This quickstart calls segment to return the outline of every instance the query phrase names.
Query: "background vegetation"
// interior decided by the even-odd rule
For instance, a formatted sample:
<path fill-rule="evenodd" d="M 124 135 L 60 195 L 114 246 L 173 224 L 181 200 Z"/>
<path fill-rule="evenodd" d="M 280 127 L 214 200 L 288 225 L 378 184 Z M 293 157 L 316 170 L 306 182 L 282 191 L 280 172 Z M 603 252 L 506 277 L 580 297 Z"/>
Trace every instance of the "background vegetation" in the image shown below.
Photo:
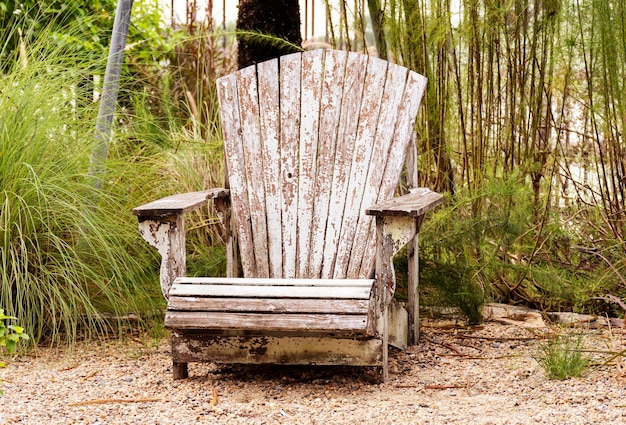
<path fill-rule="evenodd" d="M 329 33 L 322 43 L 350 50 L 365 50 L 415 69 L 429 78 L 428 91 L 417 128 L 421 184 L 446 194 L 446 205 L 427 221 L 421 234 L 422 298 L 429 305 L 456 305 L 474 323 L 484 300 L 521 303 L 538 308 L 622 314 L 611 305 L 591 299 L 608 294 L 626 298 L 624 239 L 625 120 L 623 79 L 626 56 L 625 5 L 616 1 L 575 0 L 412 0 L 326 1 Z M 224 178 L 214 79 L 236 68 L 233 28 L 214 21 L 209 1 L 206 18 L 197 20 L 197 2 L 189 0 L 185 22 L 171 23 L 155 3 L 136 1 L 114 134 L 103 187 L 96 193 L 86 180 L 98 99 L 115 7 L 114 1 L 59 2 L 0 2 L 0 279 L 0 306 L 26 329 L 33 342 L 71 340 L 84 333 L 122 332 L 136 316 L 147 324 L 163 310 L 157 275 L 159 258 L 140 238 L 130 209 L 164 194 L 221 186 Z M 192 216 L 188 257 L 191 273 L 218 274 L 223 268 L 220 232 L 212 213 Z"/>

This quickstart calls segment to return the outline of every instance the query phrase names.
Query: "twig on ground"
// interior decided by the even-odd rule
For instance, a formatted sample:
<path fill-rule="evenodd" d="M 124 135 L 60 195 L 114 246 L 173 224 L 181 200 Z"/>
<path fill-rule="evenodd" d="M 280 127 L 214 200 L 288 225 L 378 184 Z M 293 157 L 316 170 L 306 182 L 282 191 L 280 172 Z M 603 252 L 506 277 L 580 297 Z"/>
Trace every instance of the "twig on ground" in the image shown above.
<path fill-rule="evenodd" d="M 495 360 L 509 358 L 517 357 L 520 355 L 516 354 L 497 356 L 476 356 L 465 354 L 460 355 L 454 354 L 441 354 L 442 357 L 460 357 L 464 360 Z"/>
<path fill-rule="evenodd" d="M 467 356 L 467 354 L 465 354 L 449 344 L 442 342 L 435 341 L 431 339 L 426 337 L 421 337 L 425 340 L 431 343 L 438 345 L 440 345 L 454 352 L 460 356 Z"/>
<path fill-rule="evenodd" d="M 80 363 L 77 363 L 60 369 L 59 371 L 68 371 L 76 368 L 80 366 Z"/>
<path fill-rule="evenodd" d="M 473 339 L 499 342 L 506 341 L 534 341 L 538 339 L 538 337 L 486 337 L 476 336 L 464 334 L 455 335 L 456 338 L 463 339 Z"/>
<path fill-rule="evenodd" d="M 92 371 L 92 372 L 83 377 L 82 378 L 83 382 L 84 381 L 96 375 L 99 371 Z"/>
<path fill-rule="evenodd" d="M 139 403 L 156 402 L 163 401 L 159 398 L 155 398 L 133 399 L 116 399 L 110 398 L 112 399 L 101 399 L 87 400 L 75 403 L 69 404 L 70 407 L 89 405 L 105 404 L 116 403 Z"/>
<path fill-rule="evenodd" d="M 458 389 L 467 388 L 467 385 L 463 384 L 457 384 L 453 385 L 426 385 L 422 388 L 427 389 L 437 390 L 454 389 Z"/>
<path fill-rule="evenodd" d="M 213 398 L 212 397 L 211 407 L 215 407 L 218 403 L 218 395 L 217 391 L 213 386 L 212 390 Z"/>

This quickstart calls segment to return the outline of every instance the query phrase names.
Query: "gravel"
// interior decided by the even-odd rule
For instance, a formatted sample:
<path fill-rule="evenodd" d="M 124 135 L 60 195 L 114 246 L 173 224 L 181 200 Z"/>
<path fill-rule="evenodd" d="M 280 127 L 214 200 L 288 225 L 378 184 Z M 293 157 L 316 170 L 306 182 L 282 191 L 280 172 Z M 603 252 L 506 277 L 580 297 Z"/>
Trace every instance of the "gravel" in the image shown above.
<path fill-rule="evenodd" d="M 121 342 L 79 343 L 71 353 L 48 347 L 11 359 L 8 368 L 1 370 L 0 424 L 338 424 L 552 424 L 626 424 L 626 375 L 621 356 L 603 365 L 610 357 L 606 352 L 623 350 L 626 338 L 624 329 L 569 328 L 569 332 L 585 333 L 584 341 L 593 351 L 594 367 L 582 378 L 559 381 L 548 380 L 534 358 L 540 345 L 559 329 L 527 329 L 490 322 L 478 328 L 459 327 L 449 322 L 424 321 L 420 345 L 401 352 L 394 349 L 390 355 L 391 379 L 385 384 L 374 383 L 374 372 L 366 368 L 257 366 L 190 364 L 190 379 L 172 381 L 168 339 L 132 338 Z"/>

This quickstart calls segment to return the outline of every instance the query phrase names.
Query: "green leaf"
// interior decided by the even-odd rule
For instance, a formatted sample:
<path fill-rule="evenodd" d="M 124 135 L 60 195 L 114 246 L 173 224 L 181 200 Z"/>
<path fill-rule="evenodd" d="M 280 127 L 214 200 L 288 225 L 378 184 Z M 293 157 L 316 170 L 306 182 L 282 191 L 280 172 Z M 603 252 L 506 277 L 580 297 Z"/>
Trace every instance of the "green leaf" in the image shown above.
<path fill-rule="evenodd" d="M 6 348 L 9 354 L 11 354 L 15 352 L 17 347 L 17 342 L 10 339 L 8 339 L 4 342 L 6 343 Z"/>
<path fill-rule="evenodd" d="M 16 333 L 19 334 L 23 333 L 24 329 L 20 326 L 16 325 L 11 325 L 7 327 L 12 330 Z"/>

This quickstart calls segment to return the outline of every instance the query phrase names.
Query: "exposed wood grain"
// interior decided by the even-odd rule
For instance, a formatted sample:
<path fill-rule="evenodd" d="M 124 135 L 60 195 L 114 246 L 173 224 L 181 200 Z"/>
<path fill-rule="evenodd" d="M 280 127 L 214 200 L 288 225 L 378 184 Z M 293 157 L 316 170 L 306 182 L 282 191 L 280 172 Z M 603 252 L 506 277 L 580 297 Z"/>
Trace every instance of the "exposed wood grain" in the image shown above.
<path fill-rule="evenodd" d="M 144 205 L 134 208 L 133 213 L 140 217 L 155 217 L 180 214 L 185 213 L 206 205 L 207 201 L 210 199 L 229 196 L 229 190 L 221 188 L 216 188 L 210 190 L 178 194 L 159 199 Z"/>
<path fill-rule="evenodd" d="M 226 268 L 226 277 L 239 277 L 239 264 L 238 247 L 236 241 L 234 225 L 232 218 L 232 212 L 230 198 L 218 198 L 214 200 L 215 209 L 222 225 L 223 233 L 223 238 L 225 242 Z"/>
<path fill-rule="evenodd" d="M 140 233 L 144 239 L 152 246 L 157 249 L 161 256 L 160 277 L 160 285 L 164 296 L 167 300 L 170 288 L 177 276 L 185 276 L 186 272 L 185 227 L 184 214 L 177 215 L 151 219 L 153 218 L 140 217 L 139 228 Z"/>
<path fill-rule="evenodd" d="M 387 342 L 402 346 L 417 335 L 417 240 L 416 235 L 426 212 L 442 203 L 442 196 L 422 189 L 392 200 L 410 146 L 415 120 L 427 80 L 397 65 L 353 52 L 315 50 L 286 56 L 243 69 L 217 81 L 231 204 L 223 197 L 218 206 L 221 222 L 230 229 L 229 210 L 239 242 L 244 278 L 174 278 L 186 271 L 167 272 L 169 296 L 165 325 L 173 329 L 172 352 L 176 372 L 191 361 L 363 364 L 383 366 L 383 376 L 387 377 Z M 164 199 L 135 209 L 148 232 L 153 217 L 176 215 L 181 221 L 183 213 L 202 205 L 210 196 L 226 196 L 227 190 Z M 404 309 L 389 309 L 395 287 L 392 257 L 402 244 L 409 242 L 411 275 L 409 316 Z M 170 221 L 154 234 L 161 253 L 171 262 L 173 249 L 185 257 L 178 231 L 185 225 Z M 407 171 L 413 184 L 416 179 L 412 164 Z M 227 272 L 233 277 L 237 270 L 232 263 Z M 229 263 L 236 262 L 236 255 L 229 255 Z M 361 279 L 372 276 L 376 266 L 376 279 Z"/>
<path fill-rule="evenodd" d="M 382 338 L 359 339 L 349 338 L 263 336 L 257 337 L 189 335 L 174 331 L 172 335 L 172 354 L 175 362 L 205 361 L 210 358 L 212 362 L 254 364 L 269 363 L 292 364 L 374 366 L 382 366 Z"/>
<path fill-rule="evenodd" d="M 415 189 L 412 193 L 381 202 L 366 209 L 366 214 L 377 216 L 405 216 L 418 217 L 442 204 L 443 196 L 426 188 Z"/>
<path fill-rule="evenodd" d="M 255 65 L 237 71 L 237 84 L 240 108 L 243 148 L 244 154 L 243 161 L 249 201 L 249 218 L 251 226 L 256 272 L 255 277 L 269 277 L 269 262 L 265 182 L 264 177 L 266 168 L 263 162 L 263 155 L 260 122 L 260 112 L 257 73 Z"/>
<path fill-rule="evenodd" d="M 375 141 L 364 184 L 365 189 L 363 195 L 362 206 L 366 207 L 377 201 L 382 180 L 389 156 L 388 152 L 392 143 L 394 130 L 399 108 L 401 104 L 407 76 L 407 69 L 397 65 L 389 64 L 386 77 L 380 110 L 375 130 Z M 374 220 L 366 215 L 360 209 L 358 219 L 347 275 L 355 277 L 367 277 L 371 271 L 374 259 L 373 255 L 367 256 L 366 251 L 374 252 L 374 244 L 368 238 L 368 232 L 374 232 Z M 363 271 L 360 270 L 363 262 Z"/>
<path fill-rule="evenodd" d="M 331 299 L 369 299 L 370 291 L 370 287 L 346 287 L 328 286 L 323 288 L 311 286 L 286 286 L 256 285 L 216 285 L 173 285 L 169 292 L 169 296 L 225 297 L 286 298 Z"/>
<path fill-rule="evenodd" d="M 347 55 L 346 51 L 328 51 L 325 56 L 325 63 L 321 97 L 317 168 L 315 183 L 315 202 L 312 220 L 311 245 L 308 254 L 308 262 L 310 266 L 309 277 L 316 278 L 321 277 L 321 271 L 324 258 L 324 248 L 333 176 L 335 165 L 335 155 L 342 102 L 343 86 Z"/>
<path fill-rule="evenodd" d="M 212 277 L 181 277 L 174 282 L 178 285 L 193 284 L 211 284 L 234 285 L 247 285 L 252 286 L 261 285 L 268 286 L 300 286 L 323 287 L 332 287 L 336 286 L 351 287 L 371 287 L 375 279 L 344 279 L 340 280 L 328 279 L 287 279 L 265 278 L 234 278 Z"/>
<path fill-rule="evenodd" d="M 239 329 L 284 332 L 301 331 L 309 331 L 335 333 L 347 332 L 351 333 L 360 332 L 365 334 L 367 323 L 367 315 L 306 314 L 277 314 L 202 312 L 192 312 L 168 311 L 165 318 L 165 326 L 174 329 L 212 329 L 223 330 L 230 329 L 235 330 Z"/>
<path fill-rule="evenodd" d="M 344 211 L 334 273 L 335 278 L 346 277 L 350 278 L 355 277 L 348 274 L 348 267 L 357 229 L 358 219 L 361 214 L 361 203 L 367 186 L 365 184 L 373 149 L 387 68 L 387 62 L 376 58 L 369 58 L 365 80 L 364 91 L 359 118 L 352 163 L 348 185 L 346 205 Z M 374 188 L 367 188 L 371 190 L 377 190 Z"/>
<path fill-rule="evenodd" d="M 292 278 L 296 276 L 297 226 L 299 166 L 298 162 L 299 152 L 300 119 L 301 61 L 302 55 L 299 53 L 280 57 L 280 138 L 281 160 L 280 173 L 282 184 L 282 229 L 283 251 L 283 267 L 282 278 Z"/>
<path fill-rule="evenodd" d="M 189 296 L 182 297 L 176 296 L 170 296 L 168 303 L 168 311 L 220 311 L 224 312 L 293 313 L 322 313 L 345 314 L 367 314 L 369 307 L 369 300 L 333 299 L 315 299 L 312 303 L 312 299 L 291 299 L 227 298 L 212 298 Z"/>
<path fill-rule="evenodd" d="M 396 189 L 410 142 L 414 139 L 412 137 L 416 118 L 426 85 L 426 78 L 414 72 L 409 71 L 402 101 L 397 114 L 397 119 L 394 128 L 393 141 L 388 154 L 387 163 L 376 203 L 392 197 Z M 373 272 L 374 267 L 371 258 L 375 257 L 376 233 L 370 229 L 368 233 L 368 239 L 365 245 L 368 247 L 364 254 L 361 275 L 368 276 Z M 364 269 L 369 264 L 373 265 L 369 273 Z M 368 204 L 363 206 L 367 208 Z"/>
<path fill-rule="evenodd" d="M 339 240 L 347 196 L 349 179 L 358 125 L 359 116 L 368 57 L 351 51 L 348 55 L 343 90 L 341 111 L 339 121 L 332 185 L 326 229 L 324 253 L 321 278 L 333 278 Z M 337 276 L 343 278 L 346 276 Z"/>
<path fill-rule="evenodd" d="M 380 190 L 378 200 L 382 200 L 389 199 L 393 194 L 396 188 L 400 175 L 409 144 L 412 139 L 412 134 L 420 104 L 425 88 L 427 82 L 426 78 L 414 72 L 410 71 L 408 74 L 406 86 L 400 108 L 398 110 L 396 123 L 394 129 L 393 142 L 388 155 L 387 165 Z"/>
<path fill-rule="evenodd" d="M 248 192 L 245 178 L 241 120 L 239 112 L 239 100 L 237 90 L 237 74 L 231 74 L 216 80 L 224 140 L 225 158 L 229 176 L 233 213 L 240 249 L 240 257 L 244 276 L 256 276 L 256 270 L 250 226 Z"/>
<path fill-rule="evenodd" d="M 258 90 L 259 96 L 262 150 L 262 169 L 265 191 L 265 207 L 267 223 L 267 240 L 269 260 L 269 277 L 282 277 L 283 252 L 282 247 L 282 222 L 281 218 L 282 204 L 281 176 L 279 172 L 281 163 L 279 142 L 280 132 L 279 87 L 278 60 L 274 59 L 258 64 Z"/>
<path fill-rule="evenodd" d="M 323 50 L 314 50 L 302 53 L 301 102 L 299 164 L 298 201 L 297 245 L 296 262 L 297 260 L 296 277 L 311 277 L 308 262 L 308 254 L 310 247 L 312 218 L 315 199 L 315 179 L 317 164 L 318 134 L 319 124 L 321 86 L 323 65 L 322 60 Z"/>
<path fill-rule="evenodd" d="M 407 343 L 411 345 L 418 344 L 420 328 L 419 323 L 419 295 L 418 291 L 419 287 L 419 265 L 418 244 L 419 236 L 415 235 L 413 239 L 408 244 L 407 256 L 408 270 L 408 281 L 407 288 L 408 298 L 407 302 L 408 322 L 408 339 Z"/>

